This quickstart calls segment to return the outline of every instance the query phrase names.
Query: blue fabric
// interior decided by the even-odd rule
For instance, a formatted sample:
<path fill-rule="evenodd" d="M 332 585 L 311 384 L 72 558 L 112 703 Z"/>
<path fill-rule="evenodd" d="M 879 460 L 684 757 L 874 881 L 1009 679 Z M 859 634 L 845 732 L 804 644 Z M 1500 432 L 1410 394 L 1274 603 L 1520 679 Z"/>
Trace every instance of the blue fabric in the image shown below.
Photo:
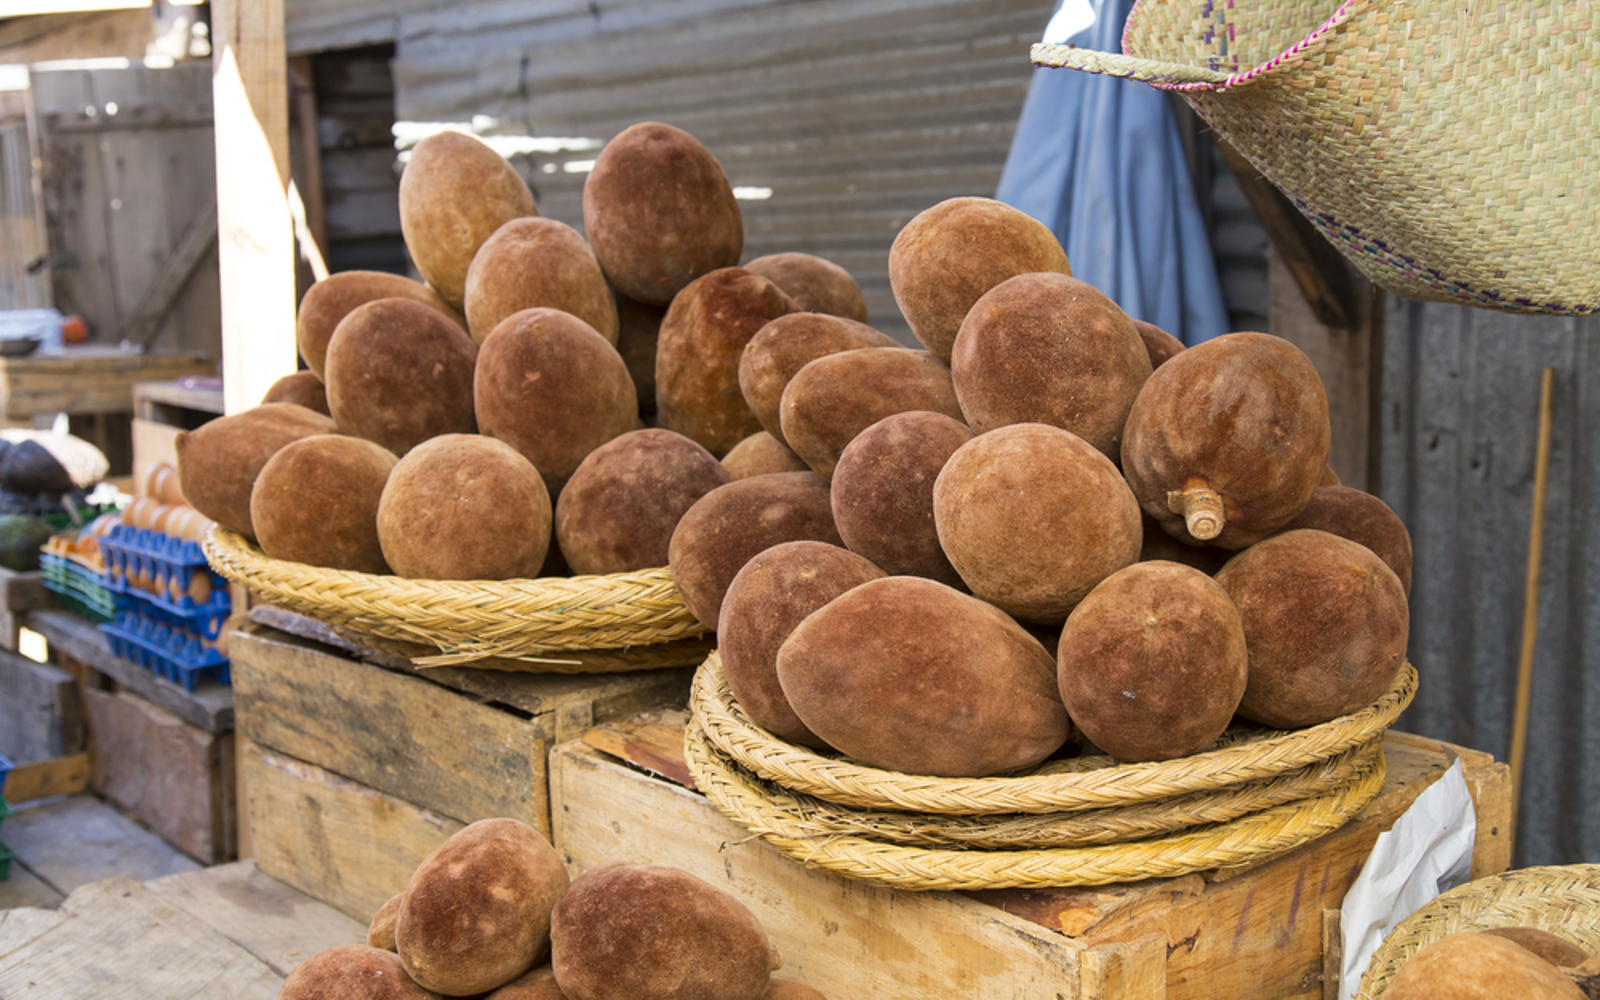
<path fill-rule="evenodd" d="M 1191 345 L 1229 331 L 1228 316 L 1212 251 L 1166 94 L 1146 84 L 1068 69 L 1040 68 L 1035 70 L 995 197 L 1050 226 L 1065 248 L 1074 276 L 1102 290 L 1134 318 L 1153 323 Z M 1076 46 L 1120 53 L 1122 30 L 1134 0 L 1093 0 L 1096 23 L 1071 38 Z"/>

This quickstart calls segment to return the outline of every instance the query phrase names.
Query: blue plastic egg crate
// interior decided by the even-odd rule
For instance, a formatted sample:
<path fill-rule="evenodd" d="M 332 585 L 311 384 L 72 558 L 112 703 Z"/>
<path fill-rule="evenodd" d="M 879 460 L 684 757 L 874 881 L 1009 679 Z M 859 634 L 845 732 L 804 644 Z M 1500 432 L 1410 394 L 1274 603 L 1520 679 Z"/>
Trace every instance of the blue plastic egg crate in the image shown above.
<path fill-rule="evenodd" d="M 114 653 L 192 691 L 202 677 L 209 676 L 224 684 L 230 683 L 229 660 L 214 647 L 231 612 L 231 601 L 225 580 L 210 570 L 199 544 L 143 529 L 118 524 L 100 544 L 107 568 L 107 587 L 115 593 L 115 619 L 100 626 Z M 210 593 L 203 601 L 193 597 L 195 574 L 207 574 Z M 148 583 L 155 591 L 145 590 L 141 583 Z"/>

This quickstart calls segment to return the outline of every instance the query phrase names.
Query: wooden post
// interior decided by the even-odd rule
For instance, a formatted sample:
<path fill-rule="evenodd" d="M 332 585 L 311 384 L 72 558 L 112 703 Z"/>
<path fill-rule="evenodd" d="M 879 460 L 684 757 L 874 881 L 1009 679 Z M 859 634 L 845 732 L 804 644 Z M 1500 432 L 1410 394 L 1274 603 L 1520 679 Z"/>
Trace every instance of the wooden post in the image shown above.
<path fill-rule="evenodd" d="M 289 175 L 287 71 L 284 44 L 284 0 L 214 0 L 212 5 L 213 65 L 225 403 L 228 414 L 255 406 L 274 381 L 296 369 L 294 244 L 287 194 Z"/>

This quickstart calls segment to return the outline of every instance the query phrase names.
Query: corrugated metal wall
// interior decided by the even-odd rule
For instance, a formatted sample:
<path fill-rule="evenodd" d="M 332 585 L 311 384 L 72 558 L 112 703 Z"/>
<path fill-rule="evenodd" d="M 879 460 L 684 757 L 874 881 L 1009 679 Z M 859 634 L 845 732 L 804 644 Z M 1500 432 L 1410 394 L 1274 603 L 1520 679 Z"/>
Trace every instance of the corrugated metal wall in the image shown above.
<path fill-rule="evenodd" d="M 1463 307 L 1390 300 L 1384 336 L 1378 491 L 1410 527 L 1415 549 L 1410 650 L 1422 678 L 1418 699 L 1400 725 L 1412 731 L 1492 752 L 1503 760 L 1509 753 L 1524 602 L 1542 369 L 1556 369 L 1549 488 L 1539 590 L 1535 672 L 1517 843 L 1516 865 L 1600 862 L 1600 681 L 1600 485 L 1600 371 L 1594 351 L 1600 331 L 1598 318 L 1518 317 Z"/>

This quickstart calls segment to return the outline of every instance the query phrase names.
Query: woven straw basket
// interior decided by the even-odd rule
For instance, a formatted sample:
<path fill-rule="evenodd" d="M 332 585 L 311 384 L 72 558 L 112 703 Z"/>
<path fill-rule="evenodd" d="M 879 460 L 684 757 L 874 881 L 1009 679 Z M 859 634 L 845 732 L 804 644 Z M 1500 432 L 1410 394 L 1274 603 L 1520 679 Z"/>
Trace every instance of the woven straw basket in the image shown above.
<path fill-rule="evenodd" d="M 595 668 L 561 655 L 587 650 L 616 650 L 693 639 L 707 630 L 688 612 L 666 568 L 603 576 L 496 581 L 428 581 L 326 569 L 268 558 L 252 543 L 236 533 L 215 527 L 203 542 L 210 565 L 225 578 L 243 585 L 274 605 L 305 615 L 394 651 L 433 649 L 438 654 L 414 657 L 419 666 L 463 665 L 493 659 L 525 661 L 525 669 L 546 672 L 592 672 Z M 623 663 L 598 669 L 640 669 L 640 664 Z M 655 666 L 676 666 L 670 659 Z"/>
<path fill-rule="evenodd" d="M 1376 796 L 1383 786 L 1382 734 L 1411 700 L 1417 679 L 1407 665 L 1390 690 L 1370 707 L 1328 723 L 1291 733 L 1257 730 L 1229 732 L 1213 750 L 1172 761 L 1125 765 L 1103 757 L 1054 762 L 1020 775 L 975 779 L 920 776 L 872 768 L 783 742 L 751 721 L 734 699 L 714 653 L 695 676 L 685 751 L 698 787 L 719 810 L 803 865 L 878 884 L 917 890 L 1090 885 L 1170 876 L 1243 863 L 1291 849 L 1338 828 Z"/>
<path fill-rule="evenodd" d="M 1600 69 L 1600 15 L 1593 0 L 1346 0 L 1330 13 L 1332 0 L 1139 0 L 1127 21 L 1120 55 L 1044 44 L 1033 47 L 1034 63 L 1131 78 L 1181 93 L 1218 134 L 1241 152 L 1374 282 L 1398 295 L 1519 312 L 1585 315 L 1600 311 L 1600 101 L 1590 93 Z"/>
<path fill-rule="evenodd" d="M 1600 864 L 1526 868 L 1470 882 L 1438 896 L 1401 922 L 1388 936 L 1373 956 L 1356 995 L 1357 1000 L 1379 1000 L 1403 964 L 1424 947 L 1450 934 L 1516 926 L 1539 928 L 1561 936 L 1594 954 L 1600 953 Z"/>

